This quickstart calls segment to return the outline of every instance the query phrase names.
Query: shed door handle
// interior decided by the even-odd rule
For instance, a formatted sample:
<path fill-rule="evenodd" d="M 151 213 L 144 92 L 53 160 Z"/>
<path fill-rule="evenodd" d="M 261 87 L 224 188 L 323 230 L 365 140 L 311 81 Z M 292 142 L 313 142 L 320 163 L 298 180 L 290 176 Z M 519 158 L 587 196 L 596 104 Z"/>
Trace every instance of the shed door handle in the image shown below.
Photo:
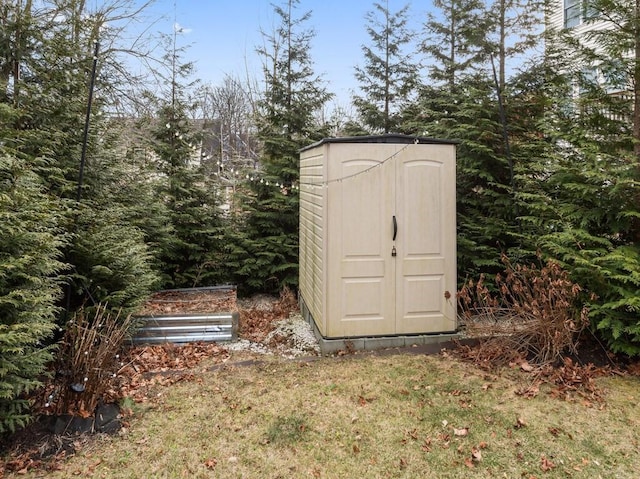
<path fill-rule="evenodd" d="M 392 240 L 395 241 L 396 239 L 398 227 L 396 217 L 397 216 L 393 215 L 393 236 Z"/>

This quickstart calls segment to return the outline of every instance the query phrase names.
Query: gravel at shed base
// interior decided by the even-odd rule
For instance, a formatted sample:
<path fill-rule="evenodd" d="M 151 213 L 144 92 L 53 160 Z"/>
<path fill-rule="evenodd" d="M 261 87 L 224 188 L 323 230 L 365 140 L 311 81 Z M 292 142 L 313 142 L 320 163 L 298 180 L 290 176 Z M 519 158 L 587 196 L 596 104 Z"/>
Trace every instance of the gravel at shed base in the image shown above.
<path fill-rule="evenodd" d="M 225 348 L 230 351 L 249 351 L 261 354 L 270 355 L 276 354 L 289 359 L 304 356 L 316 356 L 320 355 L 320 348 L 317 340 L 310 325 L 302 317 L 298 312 L 286 319 L 278 321 L 274 323 L 275 329 L 268 334 L 263 343 L 259 343 L 253 342 L 243 339 L 233 342 L 224 344 Z"/>

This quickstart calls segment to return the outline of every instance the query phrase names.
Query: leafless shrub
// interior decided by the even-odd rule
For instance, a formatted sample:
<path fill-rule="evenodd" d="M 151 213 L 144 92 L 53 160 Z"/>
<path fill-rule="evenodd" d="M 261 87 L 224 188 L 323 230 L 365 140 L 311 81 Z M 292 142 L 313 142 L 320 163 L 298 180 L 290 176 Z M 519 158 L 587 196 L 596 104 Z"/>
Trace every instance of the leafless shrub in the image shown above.
<path fill-rule="evenodd" d="M 43 411 L 48 414 L 57 415 L 68 414 L 83 417 L 91 416 L 107 391 L 111 388 L 121 366 L 120 353 L 124 342 L 134 327 L 134 321 L 130 315 L 122 319 L 119 314 L 107 310 L 106 306 L 100 304 L 91 317 L 84 310 L 80 310 L 68 324 L 60 346 L 56 371 L 51 383 L 45 390 L 46 398 L 43 398 Z"/>
<path fill-rule="evenodd" d="M 549 261 L 540 270 L 535 266 L 512 265 L 507 257 L 503 256 L 505 273 L 495 278 L 495 291 L 490 291 L 485 282 L 485 278 L 481 276 L 477 283 L 470 281 L 456 294 L 461 323 L 465 325 L 470 335 L 486 337 L 478 353 L 481 357 L 483 347 L 492 358 L 492 362 L 500 361 L 509 362 L 516 355 L 527 357 L 529 362 L 539 364 L 553 362 L 560 359 L 565 353 L 575 353 L 579 334 L 588 324 L 586 310 L 580 310 L 577 301 L 581 288 L 570 280 L 567 273 L 555 261 Z"/>

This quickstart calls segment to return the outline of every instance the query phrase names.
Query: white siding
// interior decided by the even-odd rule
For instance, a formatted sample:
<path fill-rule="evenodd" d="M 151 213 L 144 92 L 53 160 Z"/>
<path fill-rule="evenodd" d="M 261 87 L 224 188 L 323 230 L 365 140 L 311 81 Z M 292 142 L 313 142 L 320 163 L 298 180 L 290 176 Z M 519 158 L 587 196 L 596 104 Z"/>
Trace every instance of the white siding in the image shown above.
<path fill-rule="evenodd" d="M 557 30 L 561 30 L 564 26 L 564 0 L 551 0 L 549 13 L 547 17 L 547 27 Z"/>
<path fill-rule="evenodd" d="M 564 10 L 565 0 L 551 0 L 546 22 L 547 24 L 547 28 L 559 31 L 563 30 L 565 21 L 564 14 Z M 566 30 L 571 34 L 571 35 L 584 41 L 586 45 L 591 46 L 585 39 L 585 34 L 590 31 L 597 30 L 602 30 L 607 28 L 611 28 L 611 24 L 604 22 L 585 23 L 584 19 L 581 19 L 581 23 Z"/>

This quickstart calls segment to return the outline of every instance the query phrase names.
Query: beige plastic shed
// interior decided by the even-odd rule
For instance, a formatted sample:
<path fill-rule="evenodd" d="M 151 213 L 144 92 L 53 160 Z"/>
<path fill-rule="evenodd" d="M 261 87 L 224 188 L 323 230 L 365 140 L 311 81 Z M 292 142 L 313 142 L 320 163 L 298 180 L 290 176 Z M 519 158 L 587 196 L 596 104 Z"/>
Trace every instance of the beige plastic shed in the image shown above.
<path fill-rule="evenodd" d="M 448 333 L 456 332 L 456 273 L 455 142 L 427 138 L 390 134 L 389 135 L 325 139 L 300 150 L 300 307 L 321 339 L 343 339 L 415 336 Z"/>

